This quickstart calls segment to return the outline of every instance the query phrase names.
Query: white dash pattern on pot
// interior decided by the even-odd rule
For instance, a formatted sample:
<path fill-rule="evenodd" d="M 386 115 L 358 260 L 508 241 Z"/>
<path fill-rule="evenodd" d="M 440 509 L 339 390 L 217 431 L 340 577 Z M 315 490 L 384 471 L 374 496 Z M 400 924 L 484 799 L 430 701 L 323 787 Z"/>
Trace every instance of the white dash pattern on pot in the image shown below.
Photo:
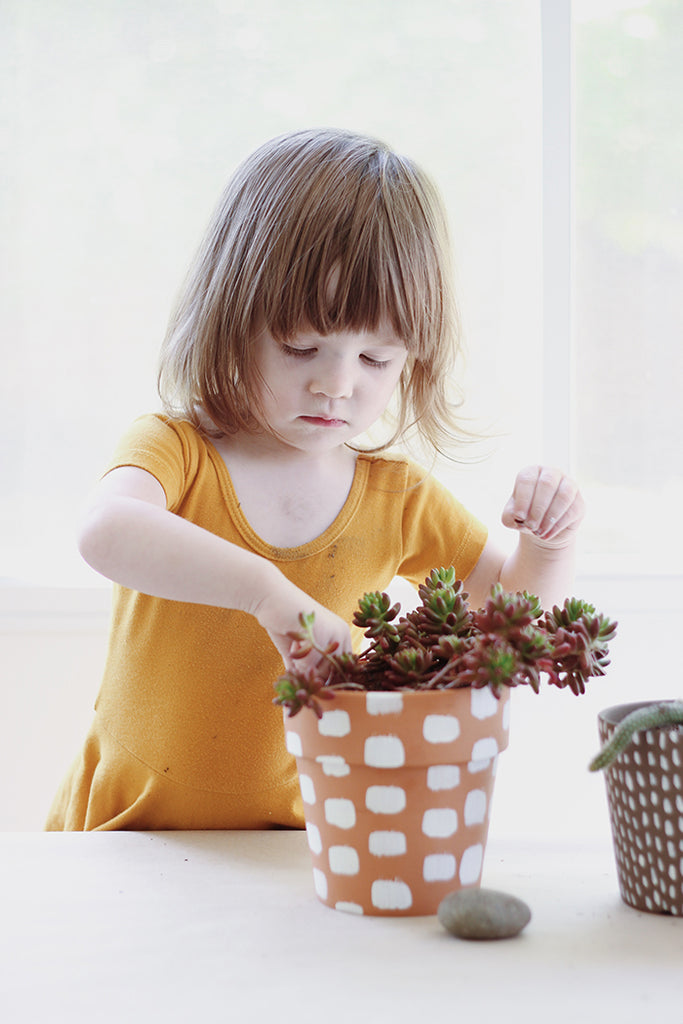
<path fill-rule="evenodd" d="M 351 769 L 344 757 L 337 755 L 317 755 L 316 762 L 320 764 L 324 775 L 331 777 L 341 778 L 346 776 L 350 773 Z"/>
<path fill-rule="evenodd" d="M 389 692 L 368 692 L 366 695 L 366 709 L 368 714 L 377 716 L 378 715 L 395 714 L 400 713 L 403 709 L 403 698 L 401 693 Z"/>
<path fill-rule="evenodd" d="M 326 821 L 330 824 L 343 829 L 350 829 L 355 827 L 357 818 L 355 805 L 352 800 L 345 798 L 327 798 L 324 802 L 324 812 Z"/>
<path fill-rule="evenodd" d="M 459 719 L 453 715 L 435 714 L 429 714 L 425 716 L 423 723 L 423 734 L 424 738 L 427 742 L 436 744 L 454 742 L 460 735 L 461 729 Z"/>
<path fill-rule="evenodd" d="M 389 815 L 402 813 L 406 807 L 406 793 L 403 787 L 387 785 L 373 785 L 366 788 L 365 801 L 367 809 L 376 814 L 385 814 Z"/>
<path fill-rule="evenodd" d="M 334 874 L 341 875 L 357 875 L 360 869 L 360 862 L 358 852 L 354 847 L 346 845 L 332 845 L 328 851 L 328 856 L 330 869 Z"/>
<path fill-rule="evenodd" d="M 455 834 L 458 829 L 458 815 L 456 810 L 452 808 L 432 808 L 426 810 L 423 815 L 422 822 L 422 831 L 424 835 L 433 838 L 446 838 Z"/>
<path fill-rule="evenodd" d="M 467 795 L 465 802 L 464 813 L 464 821 L 466 826 L 470 826 L 483 823 L 485 821 L 487 808 L 487 800 L 486 793 L 482 790 L 476 789 L 470 791 Z"/>
<path fill-rule="evenodd" d="M 367 766 L 381 768 L 395 768 L 402 767 L 405 763 L 405 750 L 402 742 L 399 737 L 392 735 L 372 735 L 365 740 L 364 753 L 364 761 Z"/>
<path fill-rule="evenodd" d="M 424 859 L 423 864 L 423 876 L 425 881 L 430 882 L 436 882 L 449 881 L 455 878 L 457 868 L 456 859 L 454 855 L 447 853 L 436 853 L 427 855 Z"/>
<path fill-rule="evenodd" d="M 464 885 L 473 885 L 477 883 L 481 874 L 483 859 L 483 846 L 480 844 L 476 844 L 467 848 L 463 853 L 461 860 L 459 874 L 460 882 Z"/>
<path fill-rule="evenodd" d="M 318 723 L 318 730 L 321 736 L 336 737 L 343 737 L 351 733 L 351 723 L 349 714 L 344 709 L 325 711 Z"/>
<path fill-rule="evenodd" d="M 380 910 L 406 911 L 412 906 L 413 899 L 410 887 L 400 879 L 378 879 L 373 882 L 371 888 L 371 901 L 374 907 Z"/>
<path fill-rule="evenodd" d="M 407 838 L 404 832 L 387 830 L 378 830 L 370 833 L 368 840 L 369 851 L 373 856 L 382 857 L 401 856 L 405 854 L 407 850 Z"/>
<path fill-rule="evenodd" d="M 460 767 L 456 764 L 452 765 L 437 765 L 429 766 L 427 770 L 427 788 L 432 791 L 448 790 L 457 788 L 460 784 Z"/>

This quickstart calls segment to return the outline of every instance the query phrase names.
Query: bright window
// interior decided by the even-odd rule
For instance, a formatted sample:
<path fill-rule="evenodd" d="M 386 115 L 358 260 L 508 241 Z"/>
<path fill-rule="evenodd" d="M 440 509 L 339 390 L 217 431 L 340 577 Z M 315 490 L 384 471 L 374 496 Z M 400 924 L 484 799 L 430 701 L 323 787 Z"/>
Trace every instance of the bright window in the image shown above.
<path fill-rule="evenodd" d="M 574 282 L 575 392 L 563 372 L 548 400 L 549 339 L 544 337 L 544 200 L 543 167 L 543 47 L 557 45 L 542 27 L 541 10 L 568 15 L 559 30 L 570 33 L 569 2 L 541 3 L 536 0 L 409 0 L 251 1 L 105 3 L 34 4 L 5 0 L 0 17 L 6 57 L 0 64 L 5 183 L 0 195 L 4 289 L 0 425 L 3 485 L 0 494 L 0 577 L 9 582 L 88 586 L 102 582 L 79 560 L 73 538 L 79 507 L 129 420 L 156 407 L 155 360 L 171 305 L 210 212 L 235 163 L 266 138 L 293 128 L 326 123 L 376 134 L 414 157 L 434 175 L 449 209 L 469 355 L 467 412 L 493 436 L 477 453 L 489 458 L 471 467 L 440 466 L 438 472 L 494 529 L 517 468 L 560 449 L 550 441 L 559 428 L 574 439 L 565 451 L 591 502 L 581 566 L 667 572 L 673 565 L 669 540 L 680 500 L 680 402 L 674 391 L 681 376 L 680 116 L 675 116 L 683 34 L 680 4 L 667 0 L 637 4 L 576 0 L 574 26 L 575 278 Z M 568 125 L 571 106 L 546 95 Z M 560 364 L 570 365 L 569 340 L 560 339 Z M 559 181 L 559 208 L 572 197 Z M 549 415 L 572 405 L 573 418 Z"/>

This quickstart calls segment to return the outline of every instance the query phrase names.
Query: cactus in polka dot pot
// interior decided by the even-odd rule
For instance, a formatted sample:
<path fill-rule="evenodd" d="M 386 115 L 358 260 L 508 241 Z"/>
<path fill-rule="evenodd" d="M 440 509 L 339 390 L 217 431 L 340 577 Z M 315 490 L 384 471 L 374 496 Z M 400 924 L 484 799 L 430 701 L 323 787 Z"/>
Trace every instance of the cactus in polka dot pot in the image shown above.
<path fill-rule="evenodd" d="M 404 616 L 385 593 L 368 593 L 360 599 L 353 623 L 365 632 L 366 646 L 361 653 L 347 654 L 316 646 L 313 617 L 302 615 L 300 632 L 292 636 L 294 654 L 302 659 L 315 650 L 320 658 L 317 669 L 291 670 L 277 680 L 275 702 L 283 708 L 287 748 L 296 758 L 317 896 L 326 905 L 349 912 L 386 916 L 435 914 L 442 899 L 453 890 L 480 885 L 498 756 L 508 746 L 510 689 L 523 684 L 538 693 L 542 682 L 581 694 L 589 677 L 604 674 L 615 626 L 588 604 L 574 599 L 545 613 L 533 595 L 508 593 L 496 586 L 483 608 L 474 611 L 453 569 L 434 569 L 419 590 L 419 605 Z"/>
<path fill-rule="evenodd" d="M 589 765 L 592 771 L 604 771 L 620 895 L 626 904 L 641 911 L 683 916 L 683 700 L 662 700 L 619 705 L 601 711 L 597 717 L 602 748 Z"/>

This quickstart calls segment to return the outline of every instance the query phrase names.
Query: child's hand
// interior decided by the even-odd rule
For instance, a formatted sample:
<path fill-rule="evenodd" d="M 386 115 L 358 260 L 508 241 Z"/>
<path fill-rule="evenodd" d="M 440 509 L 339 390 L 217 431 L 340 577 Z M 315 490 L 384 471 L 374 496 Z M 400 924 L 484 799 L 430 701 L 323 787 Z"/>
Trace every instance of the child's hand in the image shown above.
<path fill-rule="evenodd" d="M 545 546 L 554 547 L 564 546 L 574 535 L 584 516 L 585 508 L 583 499 L 575 482 L 558 470 L 541 466 L 532 466 L 524 469 L 517 476 L 512 495 L 505 507 L 502 516 L 502 522 L 507 527 L 528 533 Z"/>
<path fill-rule="evenodd" d="M 292 658 L 291 653 L 297 646 L 290 634 L 300 632 L 302 627 L 299 618 L 300 613 L 314 613 L 315 617 L 313 631 L 317 645 L 323 649 L 336 644 L 336 653 L 351 652 L 351 639 L 349 626 L 345 621 L 298 589 L 294 587 L 294 593 L 288 593 L 286 600 L 271 594 L 264 598 L 257 612 L 256 616 L 282 657 L 286 668 L 302 669 L 315 667 L 322 658 L 315 650 L 302 658 Z"/>

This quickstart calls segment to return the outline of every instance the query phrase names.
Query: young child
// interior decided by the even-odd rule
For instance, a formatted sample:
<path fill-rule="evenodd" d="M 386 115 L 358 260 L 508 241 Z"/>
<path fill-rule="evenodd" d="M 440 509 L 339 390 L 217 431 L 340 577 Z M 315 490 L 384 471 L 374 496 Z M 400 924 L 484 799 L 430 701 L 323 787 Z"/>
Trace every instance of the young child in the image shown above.
<path fill-rule="evenodd" d="M 435 450 L 459 435 L 447 392 L 458 339 L 443 212 L 434 188 L 415 165 L 372 139 L 340 131 L 318 130 L 287 134 L 262 146 L 240 167 L 227 187 L 192 268 L 163 347 L 159 383 L 165 414 L 144 416 L 133 424 L 96 489 L 79 535 L 81 552 L 90 565 L 115 582 L 110 643 L 95 717 L 85 745 L 55 799 L 46 828 L 53 830 L 304 827 L 295 763 L 284 747 L 281 711 L 272 705 L 273 683 L 282 671 L 301 612 L 314 611 L 317 640 L 351 649 L 349 621 L 361 593 L 385 588 L 397 574 L 418 585 L 435 566 L 454 566 L 477 607 L 499 579 L 507 589 L 531 589 L 546 603 L 563 598 L 571 582 L 573 543 L 584 505 L 574 483 L 559 472 L 534 466 L 518 475 L 502 521 L 520 533 L 516 550 L 508 558 L 493 548 L 482 525 L 424 470 L 407 458 L 385 452 L 412 424 Z M 366 452 L 352 442 L 384 414 L 395 394 L 397 428 L 387 444 Z"/>

